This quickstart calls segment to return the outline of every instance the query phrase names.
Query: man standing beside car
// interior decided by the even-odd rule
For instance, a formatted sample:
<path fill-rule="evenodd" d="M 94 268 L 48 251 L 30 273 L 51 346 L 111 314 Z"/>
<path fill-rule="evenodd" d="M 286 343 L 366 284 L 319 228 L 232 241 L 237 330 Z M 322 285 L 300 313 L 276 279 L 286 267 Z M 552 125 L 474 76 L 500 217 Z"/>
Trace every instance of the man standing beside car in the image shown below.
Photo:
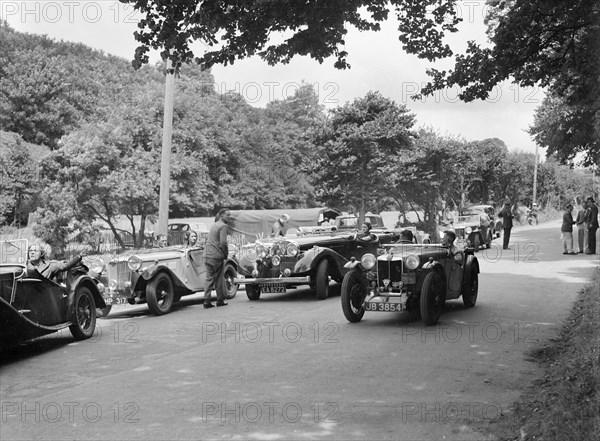
<path fill-rule="evenodd" d="M 228 256 L 228 243 L 227 238 L 229 225 L 231 222 L 231 215 L 230 210 L 225 208 L 220 210 L 217 216 L 217 221 L 210 227 L 206 244 L 205 264 L 206 270 L 206 284 L 204 298 L 204 308 L 208 309 L 214 307 L 211 301 L 211 293 L 214 288 L 217 294 L 217 301 L 216 306 L 226 306 L 226 289 L 223 274 L 224 263 Z"/>
<path fill-rule="evenodd" d="M 504 233 L 503 242 L 503 249 L 505 250 L 509 249 L 508 244 L 509 246 L 510 236 L 511 230 L 513 226 L 513 219 L 514 217 L 510 205 L 510 201 L 506 200 L 503 208 L 498 215 L 503 219 L 503 229 Z"/>

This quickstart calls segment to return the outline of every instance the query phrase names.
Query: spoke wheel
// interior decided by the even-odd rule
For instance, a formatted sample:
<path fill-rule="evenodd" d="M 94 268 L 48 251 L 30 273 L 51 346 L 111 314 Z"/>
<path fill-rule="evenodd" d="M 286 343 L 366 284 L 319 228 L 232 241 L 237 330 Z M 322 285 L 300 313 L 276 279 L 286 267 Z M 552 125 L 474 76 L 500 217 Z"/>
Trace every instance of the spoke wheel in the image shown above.
<path fill-rule="evenodd" d="M 349 322 L 359 322 L 362 318 L 365 312 L 363 304 L 366 294 L 366 287 L 364 283 L 362 275 L 355 268 L 345 275 L 342 282 L 341 293 L 342 311 Z"/>
<path fill-rule="evenodd" d="M 76 339 L 81 340 L 90 338 L 94 332 L 96 324 L 96 308 L 93 296 L 89 288 L 85 287 L 80 287 L 75 294 L 74 317 L 74 323 L 69 328 L 72 334 Z"/>
<path fill-rule="evenodd" d="M 170 277 L 165 273 L 163 272 L 156 275 L 154 279 L 146 286 L 146 298 L 149 308 L 153 314 L 158 315 L 166 314 L 170 312 L 174 302 L 175 297 L 173 283 Z"/>
<path fill-rule="evenodd" d="M 442 312 L 445 300 L 445 294 L 443 284 L 443 278 L 438 271 L 432 271 L 425 276 L 420 295 L 420 311 L 423 322 L 427 325 L 433 325 L 437 323 Z"/>
<path fill-rule="evenodd" d="M 232 299 L 236 296 L 239 285 L 234 283 L 233 281 L 237 275 L 237 272 L 235 268 L 231 263 L 226 263 L 223 273 L 225 287 L 226 289 L 226 299 Z"/>

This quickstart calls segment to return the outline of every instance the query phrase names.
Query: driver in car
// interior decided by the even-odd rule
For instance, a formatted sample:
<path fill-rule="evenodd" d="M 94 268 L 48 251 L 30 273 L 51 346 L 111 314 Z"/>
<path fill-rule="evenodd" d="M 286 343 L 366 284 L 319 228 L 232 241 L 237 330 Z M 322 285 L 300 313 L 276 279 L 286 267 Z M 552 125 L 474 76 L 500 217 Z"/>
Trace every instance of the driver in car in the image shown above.
<path fill-rule="evenodd" d="M 448 256 L 454 258 L 456 262 L 462 265 L 463 259 L 463 252 L 459 248 L 454 245 L 454 241 L 456 240 L 456 234 L 452 231 L 446 230 L 442 239 L 441 245 L 446 248 L 448 248 Z"/>
<path fill-rule="evenodd" d="M 37 270 L 44 278 L 52 279 L 59 273 L 70 269 L 78 265 L 82 260 L 82 256 L 81 253 L 69 261 L 56 261 L 54 260 L 46 261 L 46 256 L 47 252 L 45 248 L 38 243 L 30 245 L 28 252 L 28 270 Z"/>
<path fill-rule="evenodd" d="M 361 229 L 361 230 L 357 235 L 357 240 L 364 242 L 372 242 L 377 241 L 377 236 L 374 234 L 370 232 L 372 227 L 370 222 L 366 221 L 362 224 Z"/>

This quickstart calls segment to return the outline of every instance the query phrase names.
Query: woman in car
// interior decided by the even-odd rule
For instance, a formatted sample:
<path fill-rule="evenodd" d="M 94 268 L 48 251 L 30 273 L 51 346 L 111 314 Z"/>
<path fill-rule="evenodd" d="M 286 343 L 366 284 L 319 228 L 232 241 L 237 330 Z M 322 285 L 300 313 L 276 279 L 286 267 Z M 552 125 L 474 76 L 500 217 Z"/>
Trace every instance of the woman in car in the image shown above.
<path fill-rule="evenodd" d="M 377 240 L 377 236 L 374 234 L 370 232 L 372 227 L 370 222 L 366 221 L 362 224 L 361 229 L 361 230 L 357 235 L 357 240 L 361 241 L 362 242 L 372 242 Z"/>

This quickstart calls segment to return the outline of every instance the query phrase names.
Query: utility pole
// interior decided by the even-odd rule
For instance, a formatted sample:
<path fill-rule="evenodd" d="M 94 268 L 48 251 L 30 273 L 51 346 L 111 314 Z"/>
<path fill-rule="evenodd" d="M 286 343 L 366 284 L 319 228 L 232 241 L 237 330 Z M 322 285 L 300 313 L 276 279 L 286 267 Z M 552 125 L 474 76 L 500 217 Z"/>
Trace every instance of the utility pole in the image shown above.
<path fill-rule="evenodd" d="M 538 145 L 536 142 L 535 157 L 534 169 L 533 188 L 533 193 L 532 204 L 535 204 L 536 202 L 537 181 L 538 158 Z"/>
<path fill-rule="evenodd" d="M 174 73 L 170 73 L 171 65 L 171 60 L 167 58 L 166 65 L 167 72 L 166 76 L 164 106 L 163 133 L 162 142 L 161 169 L 161 177 L 159 203 L 158 234 L 163 234 L 166 236 L 168 231 L 169 209 L 170 166 L 172 143 L 173 109 L 174 105 Z"/>

